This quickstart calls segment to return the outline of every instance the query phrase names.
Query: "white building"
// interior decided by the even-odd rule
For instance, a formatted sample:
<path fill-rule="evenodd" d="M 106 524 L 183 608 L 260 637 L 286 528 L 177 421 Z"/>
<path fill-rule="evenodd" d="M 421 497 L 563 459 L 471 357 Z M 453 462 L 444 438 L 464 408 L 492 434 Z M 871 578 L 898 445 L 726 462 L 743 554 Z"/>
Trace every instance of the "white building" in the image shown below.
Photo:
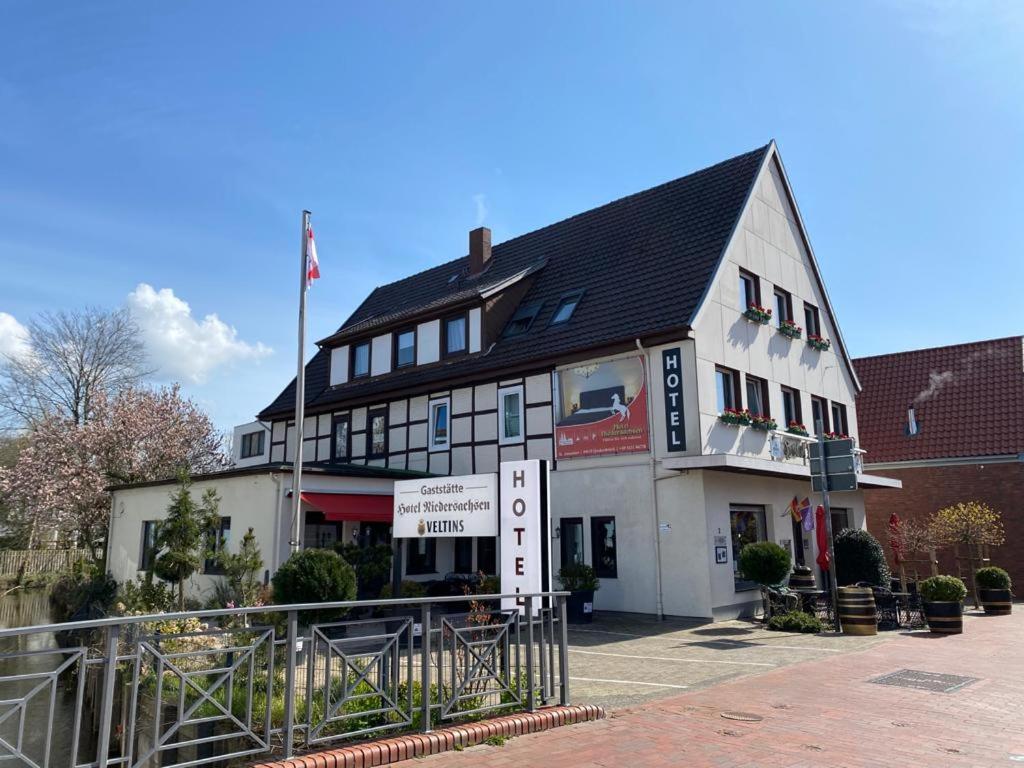
<path fill-rule="evenodd" d="M 470 232 L 470 255 L 374 290 L 307 364 L 303 459 L 327 477 L 354 467 L 377 467 L 385 477 L 409 471 L 456 475 L 497 471 L 499 461 L 533 458 L 552 460 L 553 567 L 572 557 L 594 565 L 601 579 L 596 608 L 723 619 L 748 611 L 760 594 L 735 571 L 738 548 L 750 540 L 770 539 L 790 548 L 797 560 L 814 566 L 814 535 L 802 532 L 786 511 L 792 499 L 811 497 L 806 440 L 785 430 L 791 421 L 812 425 L 820 417 L 828 431 L 857 436 L 855 399 L 859 386 L 776 148 L 773 144 L 492 247 L 488 229 Z M 411 578 L 439 579 L 447 573 L 496 569 L 494 540 L 411 540 L 404 561 Z M 320 496 L 303 504 L 308 546 L 343 536 L 364 514 L 359 504 Z M 294 381 L 258 417 L 269 426 L 267 473 L 293 456 Z M 113 554 L 125 574 L 137 565 L 143 511 L 133 512 L 132 489 L 116 494 Z M 863 495 L 858 491 L 834 496 L 838 525 L 865 527 Z M 277 488 L 266 487 L 278 500 L 266 534 L 279 554 L 286 511 Z M 726 408 L 749 409 L 766 428 L 725 424 L 720 417 Z M 860 475 L 860 487 L 900 487 L 896 481 Z M 751 304 L 774 310 L 768 325 L 748 317 Z M 783 334 L 782 319 L 803 325 L 798 339 Z M 242 505 L 237 513 L 251 520 L 256 504 Z M 115 516 L 123 502 L 125 523 Z"/>

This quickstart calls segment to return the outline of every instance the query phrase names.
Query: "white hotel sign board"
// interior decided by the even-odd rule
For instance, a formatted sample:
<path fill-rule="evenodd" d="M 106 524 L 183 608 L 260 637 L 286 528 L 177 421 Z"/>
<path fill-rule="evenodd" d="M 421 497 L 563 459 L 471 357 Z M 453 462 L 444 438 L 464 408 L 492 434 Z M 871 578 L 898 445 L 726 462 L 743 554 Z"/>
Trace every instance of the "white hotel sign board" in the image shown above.
<path fill-rule="evenodd" d="M 395 538 L 446 537 L 493 537 L 498 535 L 498 481 L 495 473 L 396 481 L 394 485 L 394 511 L 393 534 Z"/>
<path fill-rule="evenodd" d="M 546 592 L 551 589 L 549 493 L 549 467 L 546 461 L 529 460 L 500 463 L 501 528 L 501 590 L 502 594 Z M 521 613 L 525 610 L 518 598 L 502 598 L 502 610 L 509 610 L 518 607 Z M 534 614 L 542 607 L 540 598 L 534 601 Z"/>

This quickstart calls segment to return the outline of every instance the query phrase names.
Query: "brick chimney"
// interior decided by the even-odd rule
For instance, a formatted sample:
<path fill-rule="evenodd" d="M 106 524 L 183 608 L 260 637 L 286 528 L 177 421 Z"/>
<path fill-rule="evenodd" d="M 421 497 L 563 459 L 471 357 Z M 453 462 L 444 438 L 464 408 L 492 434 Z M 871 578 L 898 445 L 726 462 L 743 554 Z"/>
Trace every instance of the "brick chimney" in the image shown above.
<path fill-rule="evenodd" d="M 491 259 L 491 230 L 486 227 L 480 227 L 469 232 L 469 276 L 479 275 L 485 268 Z"/>

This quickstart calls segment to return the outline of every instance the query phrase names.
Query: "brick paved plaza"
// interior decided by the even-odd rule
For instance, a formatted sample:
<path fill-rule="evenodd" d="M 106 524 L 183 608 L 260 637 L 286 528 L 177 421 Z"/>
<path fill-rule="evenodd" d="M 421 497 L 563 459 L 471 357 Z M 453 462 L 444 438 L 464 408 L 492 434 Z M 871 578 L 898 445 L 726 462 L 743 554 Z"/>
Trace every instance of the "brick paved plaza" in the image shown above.
<path fill-rule="evenodd" d="M 610 690 L 609 719 L 510 740 L 502 747 L 481 746 L 424 760 L 427 765 L 504 767 L 509 766 L 764 766 L 994 766 L 1024 763 L 1024 658 L 1019 649 L 1024 626 L 1024 605 L 1012 617 L 967 616 L 962 636 L 938 637 L 926 632 L 890 633 L 871 640 L 787 635 L 775 645 L 814 647 L 836 643 L 842 652 L 806 652 L 805 660 L 778 667 L 753 667 L 714 673 L 711 677 L 741 675 L 723 682 L 705 679 L 703 689 L 679 693 L 679 689 L 634 685 L 635 698 L 643 688 L 652 691 L 641 703 L 615 707 L 614 701 L 631 698 L 627 683 Z M 904 669 L 978 678 L 950 693 L 875 684 L 868 681 Z M 633 659 L 631 680 L 657 681 L 639 676 L 662 670 L 673 661 L 651 660 L 650 670 L 642 659 Z M 691 657 L 700 648 L 671 640 L 671 633 L 659 658 Z M 748 713 L 764 719 L 753 722 L 723 718 L 722 712 Z M 780 652 L 747 648 L 741 652 L 743 661 Z M 586 683 L 585 698 L 594 701 L 597 683 Z M 666 685 L 683 685 L 677 672 Z M 725 642 L 718 652 L 733 658 Z M 621 637 L 625 643 L 638 643 L 638 638 Z M 573 656 L 574 676 L 580 674 Z"/>

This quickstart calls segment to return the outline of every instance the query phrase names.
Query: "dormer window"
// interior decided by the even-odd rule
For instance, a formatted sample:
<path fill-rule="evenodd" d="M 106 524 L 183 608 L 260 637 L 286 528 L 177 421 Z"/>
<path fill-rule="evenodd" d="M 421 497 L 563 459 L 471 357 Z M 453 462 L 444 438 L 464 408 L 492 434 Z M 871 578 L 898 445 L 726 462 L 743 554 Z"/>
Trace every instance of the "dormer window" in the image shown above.
<path fill-rule="evenodd" d="M 566 295 L 561 298 L 549 323 L 552 326 L 562 324 L 568 322 L 571 318 L 583 295 L 583 291 L 579 291 Z"/>
<path fill-rule="evenodd" d="M 353 346 L 351 355 L 352 363 L 351 377 L 355 378 L 368 376 L 370 372 L 370 342 L 366 341 Z"/>
<path fill-rule="evenodd" d="M 397 368 L 415 365 L 416 361 L 416 331 L 414 327 L 406 330 L 400 331 L 395 334 L 395 346 L 394 351 L 395 367 Z"/>
<path fill-rule="evenodd" d="M 466 353 L 468 346 L 467 323 L 467 316 L 463 314 L 446 319 L 444 323 L 444 355 L 448 356 Z"/>
<path fill-rule="evenodd" d="M 530 329 L 542 306 L 542 302 L 536 302 L 526 305 L 520 306 L 516 311 L 508 322 L 503 333 L 504 336 L 509 337 L 524 334 Z"/>

